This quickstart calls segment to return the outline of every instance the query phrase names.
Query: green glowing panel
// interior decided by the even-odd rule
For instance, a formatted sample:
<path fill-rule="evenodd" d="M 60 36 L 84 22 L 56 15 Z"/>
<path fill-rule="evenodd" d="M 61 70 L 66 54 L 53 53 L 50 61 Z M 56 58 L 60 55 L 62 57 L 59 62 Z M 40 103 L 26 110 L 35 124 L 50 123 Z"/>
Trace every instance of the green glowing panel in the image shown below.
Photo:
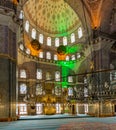
<path fill-rule="evenodd" d="M 62 82 L 62 86 L 63 88 L 67 88 L 68 82 Z"/>
<path fill-rule="evenodd" d="M 82 45 L 80 44 L 75 44 L 77 45 L 67 46 L 67 53 L 70 54 L 76 53 L 81 51 L 82 49 Z"/>
<path fill-rule="evenodd" d="M 70 75 L 69 70 L 73 70 L 76 74 L 77 73 L 81 65 L 81 64 L 85 59 L 85 57 L 82 57 L 81 60 L 73 61 L 59 61 L 58 60 L 57 65 L 61 67 L 62 68 L 61 72 L 62 70 L 61 74 L 63 75 L 61 75 L 62 79 L 61 86 L 62 84 L 62 88 L 68 88 L 68 85 L 70 85 L 67 80 L 68 75 Z"/>
<path fill-rule="evenodd" d="M 73 69 L 75 67 L 75 63 L 77 62 L 74 61 L 59 61 L 57 62 L 58 66 L 61 66 L 62 68 L 62 70 L 67 71 L 68 71 L 67 68 Z"/>
<path fill-rule="evenodd" d="M 71 70 L 76 73 L 77 73 L 81 65 L 81 64 L 85 59 L 85 57 L 84 56 L 80 56 L 82 57 L 77 60 L 63 61 L 64 60 L 58 61 L 57 60 L 57 65 L 61 67 L 62 70 L 61 75 L 62 79 L 62 83 L 61 83 L 63 88 L 67 88 L 66 87 L 68 88 L 68 85 L 70 85 L 67 80 L 69 79 L 67 78 L 70 74 L 69 70 L 70 71 Z M 67 51 L 67 54 L 72 54 L 76 53 L 81 52 L 82 48 L 83 50 L 83 45 L 81 44 L 73 44 L 72 46 L 68 46 L 66 47 Z"/>
<path fill-rule="evenodd" d="M 75 64 L 74 61 L 58 61 L 58 65 L 62 67 L 62 76 L 61 74 L 62 78 L 62 87 L 64 88 L 68 87 L 69 82 L 68 84 L 67 79 L 67 78 L 69 74 L 69 69 L 75 68 L 74 67 Z"/>

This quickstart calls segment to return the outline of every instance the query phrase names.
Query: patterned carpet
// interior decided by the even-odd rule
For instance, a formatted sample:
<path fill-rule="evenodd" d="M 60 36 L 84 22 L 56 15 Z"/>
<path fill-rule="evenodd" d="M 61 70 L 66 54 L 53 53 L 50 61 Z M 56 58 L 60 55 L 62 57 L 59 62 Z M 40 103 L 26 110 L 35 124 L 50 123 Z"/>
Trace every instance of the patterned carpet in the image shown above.
<path fill-rule="evenodd" d="M 116 130 L 116 124 L 108 124 L 96 122 L 92 123 L 93 122 L 83 122 L 79 123 L 75 122 L 71 122 L 68 124 L 63 125 L 57 130 Z"/>
<path fill-rule="evenodd" d="M 116 117 L 102 118 L 89 117 L 87 118 L 66 118 L 52 119 L 32 120 L 34 119 L 30 120 L 22 120 L 11 122 L 0 122 L 0 130 L 116 130 Z"/>

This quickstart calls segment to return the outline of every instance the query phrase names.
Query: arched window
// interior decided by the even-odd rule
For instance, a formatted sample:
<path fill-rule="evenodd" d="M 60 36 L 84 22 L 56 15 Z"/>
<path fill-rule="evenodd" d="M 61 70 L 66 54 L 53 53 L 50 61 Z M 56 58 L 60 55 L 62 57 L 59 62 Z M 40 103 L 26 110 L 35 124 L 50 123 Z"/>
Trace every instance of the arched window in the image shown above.
<path fill-rule="evenodd" d="M 79 53 L 77 53 L 77 58 L 78 60 L 81 56 L 81 54 Z"/>
<path fill-rule="evenodd" d="M 46 59 L 51 59 L 51 53 L 50 52 L 46 52 Z"/>
<path fill-rule="evenodd" d="M 20 69 L 20 78 L 26 78 L 27 77 L 26 74 L 26 70 L 22 69 L 21 71 Z"/>
<path fill-rule="evenodd" d="M 59 89 L 56 85 L 55 87 L 55 91 L 54 89 L 55 93 L 55 95 L 59 95 Z"/>
<path fill-rule="evenodd" d="M 27 88 L 26 84 L 21 84 L 20 87 L 20 94 L 26 94 L 27 92 Z"/>
<path fill-rule="evenodd" d="M 19 104 L 19 114 L 24 115 L 22 114 L 27 114 L 27 104 Z"/>
<path fill-rule="evenodd" d="M 43 92 L 42 88 L 42 85 L 41 84 L 37 84 L 36 87 L 36 95 L 42 95 L 42 90 Z"/>
<path fill-rule="evenodd" d="M 84 89 L 84 97 L 88 97 L 88 90 L 85 86 Z"/>
<path fill-rule="evenodd" d="M 56 81 L 60 81 L 60 73 L 61 72 L 57 71 L 55 73 L 55 79 Z"/>
<path fill-rule="evenodd" d="M 51 75 L 50 72 L 46 72 L 46 80 L 50 80 L 51 79 Z"/>
<path fill-rule="evenodd" d="M 58 103 L 56 105 L 56 112 L 57 114 L 61 113 L 61 105 L 62 104 Z"/>
<path fill-rule="evenodd" d="M 63 37 L 63 44 L 64 46 L 67 45 L 67 37 Z"/>
<path fill-rule="evenodd" d="M 50 46 L 51 46 L 51 37 L 47 37 L 47 45 Z"/>
<path fill-rule="evenodd" d="M 30 54 L 30 49 L 28 47 L 26 50 L 27 55 L 28 54 Z"/>
<path fill-rule="evenodd" d="M 68 82 L 73 82 L 73 77 L 72 76 L 68 76 Z"/>
<path fill-rule="evenodd" d="M 54 60 L 58 60 L 58 57 L 55 53 L 54 58 Z"/>
<path fill-rule="evenodd" d="M 75 60 L 75 55 L 72 55 L 71 58 L 73 60 Z"/>
<path fill-rule="evenodd" d="M 75 34 L 73 32 L 71 35 L 71 43 L 74 43 L 75 41 Z"/>
<path fill-rule="evenodd" d="M 55 86 L 55 90 L 53 91 L 55 91 L 55 95 L 61 95 L 61 91 L 62 91 L 60 86 Z"/>
<path fill-rule="evenodd" d="M 43 51 L 39 52 L 39 58 L 43 58 L 43 52 L 41 52 Z"/>
<path fill-rule="evenodd" d="M 43 43 L 43 37 L 44 39 L 43 34 L 39 34 L 39 41 L 42 45 Z"/>
<path fill-rule="evenodd" d="M 68 96 L 73 96 L 73 89 L 74 88 L 70 87 L 68 89 Z"/>
<path fill-rule="evenodd" d="M 24 18 L 24 14 L 23 10 L 21 10 L 19 15 L 19 19 L 23 19 Z"/>
<path fill-rule="evenodd" d="M 26 21 L 25 26 L 26 33 L 27 32 L 29 32 L 29 21 Z"/>
<path fill-rule="evenodd" d="M 69 61 L 69 56 L 66 56 L 66 61 Z"/>
<path fill-rule="evenodd" d="M 20 44 L 19 48 L 22 50 L 24 50 L 24 45 L 22 44 Z"/>
<path fill-rule="evenodd" d="M 36 114 L 42 114 L 43 112 L 43 104 L 42 103 L 38 103 L 37 105 L 36 103 Z"/>
<path fill-rule="evenodd" d="M 55 38 L 55 47 L 59 47 L 59 38 Z"/>
<path fill-rule="evenodd" d="M 82 28 L 80 26 L 78 29 L 78 38 L 81 38 L 83 36 L 82 32 Z"/>
<path fill-rule="evenodd" d="M 34 40 L 36 37 L 36 31 L 33 27 L 32 31 L 32 35 L 31 35 Z"/>
<path fill-rule="evenodd" d="M 84 84 L 87 84 L 87 77 L 84 77 Z"/>
<path fill-rule="evenodd" d="M 42 70 L 41 69 L 37 69 L 37 73 L 36 77 L 37 75 L 37 79 L 42 79 Z"/>

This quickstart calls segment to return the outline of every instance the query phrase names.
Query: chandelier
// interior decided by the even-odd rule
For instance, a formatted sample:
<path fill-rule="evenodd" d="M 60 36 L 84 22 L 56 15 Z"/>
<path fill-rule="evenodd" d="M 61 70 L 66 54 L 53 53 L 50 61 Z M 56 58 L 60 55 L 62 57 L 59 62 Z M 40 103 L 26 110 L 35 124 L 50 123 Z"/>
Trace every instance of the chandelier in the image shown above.
<path fill-rule="evenodd" d="M 66 54 L 66 46 L 62 45 L 60 45 L 57 49 L 57 53 L 60 55 L 62 55 Z"/>

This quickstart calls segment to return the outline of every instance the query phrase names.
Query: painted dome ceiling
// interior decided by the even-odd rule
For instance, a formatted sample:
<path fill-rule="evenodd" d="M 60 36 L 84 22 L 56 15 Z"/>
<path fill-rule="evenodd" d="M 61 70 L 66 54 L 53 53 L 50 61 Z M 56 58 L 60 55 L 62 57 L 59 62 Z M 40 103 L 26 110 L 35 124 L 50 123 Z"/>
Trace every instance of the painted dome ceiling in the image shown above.
<path fill-rule="evenodd" d="M 74 11 L 70 6 L 70 5 L 63 0 L 30 0 L 25 4 L 24 8 L 25 16 L 28 21 L 29 19 L 30 24 L 34 27 L 36 28 L 37 26 L 38 31 L 39 31 L 45 34 L 48 34 L 54 37 L 57 36 L 64 36 L 71 33 L 76 30 L 79 25 L 81 24 L 79 19 L 77 15 Z"/>

